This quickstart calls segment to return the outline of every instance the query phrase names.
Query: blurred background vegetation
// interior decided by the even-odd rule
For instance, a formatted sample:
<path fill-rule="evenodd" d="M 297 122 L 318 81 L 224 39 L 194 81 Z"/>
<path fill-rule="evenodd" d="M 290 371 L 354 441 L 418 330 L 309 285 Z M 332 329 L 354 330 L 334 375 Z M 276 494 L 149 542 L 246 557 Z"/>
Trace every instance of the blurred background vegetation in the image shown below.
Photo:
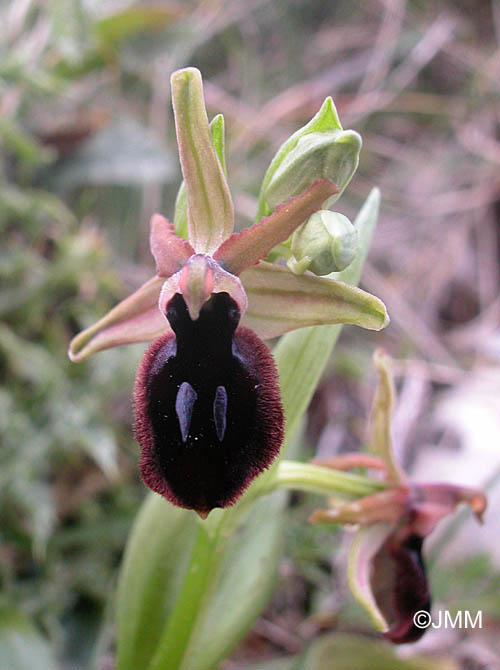
<path fill-rule="evenodd" d="M 4 0 L 0 5 L 2 32 L 0 51 L 0 231 L 0 442 L 0 668 L 50 668 L 55 657 L 61 668 L 113 668 L 112 607 L 117 570 L 130 526 L 145 492 L 136 471 L 137 447 L 131 432 L 131 388 L 143 345 L 105 352 L 80 365 L 70 364 L 65 354 L 71 337 L 149 277 L 154 266 L 148 250 L 148 218 L 157 210 L 171 218 L 180 177 L 169 97 L 169 73 L 190 64 L 202 70 L 209 115 L 225 114 L 228 173 L 240 227 L 252 223 L 260 179 L 280 143 L 315 113 L 327 95 L 333 95 L 344 127 L 357 129 L 364 137 L 360 169 L 336 209 L 352 218 L 372 186 L 382 188 L 381 220 L 361 285 L 385 300 L 393 323 L 377 336 L 346 327 L 311 409 L 304 439 L 311 457 L 358 449 L 365 439 L 366 417 L 376 381 L 369 362 L 374 346 L 384 346 L 395 358 L 399 397 L 394 428 L 397 451 L 414 476 L 489 487 L 490 505 L 484 529 L 476 530 L 465 513 L 439 531 L 428 553 L 436 609 L 483 611 L 482 630 L 434 630 L 403 654 L 438 654 L 446 668 L 500 668 L 500 553 L 497 521 L 500 510 L 500 336 L 499 261 L 500 245 L 500 5 L 493 0 L 337 0 L 215 0 L 147 3 L 109 0 Z M 276 594 L 265 614 L 223 667 L 285 669 L 323 633 L 366 635 L 346 638 L 339 648 L 358 658 L 356 670 L 391 666 L 365 646 L 374 631 L 347 591 L 345 579 L 346 540 L 340 532 L 307 526 L 306 517 L 319 500 L 295 495 L 289 513 L 286 556 Z"/>

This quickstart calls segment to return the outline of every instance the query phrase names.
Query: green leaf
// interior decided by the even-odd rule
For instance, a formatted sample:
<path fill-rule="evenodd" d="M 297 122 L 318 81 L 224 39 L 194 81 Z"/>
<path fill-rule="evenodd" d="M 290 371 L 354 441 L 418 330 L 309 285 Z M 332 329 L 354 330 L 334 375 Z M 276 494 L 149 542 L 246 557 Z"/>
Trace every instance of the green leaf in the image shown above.
<path fill-rule="evenodd" d="M 10 83 L 14 83 L 24 87 L 35 94 L 42 95 L 54 95 L 61 91 L 63 84 L 62 80 L 53 72 L 42 66 L 38 66 L 34 62 L 31 67 L 27 68 L 25 63 L 25 59 L 18 53 L 14 53 L 8 54 L 4 52 L 3 57 L 0 63 L 0 79 Z"/>
<path fill-rule="evenodd" d="M 256 503 L 242 522 L 238 508 L 214 511 L 206 522 L 199 521 L 194 512 L 175 508 L 158 496 L 150 495 L 141 510 L 128 543 L 120 578 L 117 607 L 118 639 L 118 670 L 133 670 L 137 668 L 200 670 L 212 667 L 223 658 L 252 625 L 271 595 L 281 555 L 281 514 L 287 497 L 282 491 Z"/>
<path fill-rule="evenodd" d="M 28 188 L 21 188 L 13 184 L 5 184 L 0 191 L 0 229 L 10 217 L 13 217 L 24 220 L 26 224 L 30 221 L 34 221 L 46 223 L 46 219 L 52 219 L 69 227 L 76 222 L 74 214 L 69 210 L 63 202 L 52 193 L 40 189 Z"/>
<path fill-rule="evenodd" d="M 314 642 L 302 661 L 298 666 L 296 670 L 458 670 L 458 666 L 452 658 L 443 656 L 409 656 L 403 659 L 399 657 L 394 647 L 388 643 L 380 640 L 373 640 L 351 634 L 339 633 L 320 638 Z"/>
<path fill-rule="evenodd" d="M 117 666 L 118 670 L 134 670 L 147 667 L 155 652 L 165 625 L 177 599 L 187 570 L 195 540 L 198 523 L 195 513 L 175 507 L 156 494 L 149 494 L 138 515 L 128 541 L 119 579 L 117 603 L 117 623 L 118 633 Z"/>
<path fill-rule="evenodd" d="M 188 240 L 187 205 L 187 201 L 185 183 L 186 182 L 182 181 L 176 197 L 174 218 L 173 220 L 176 234 Z M 209 126 L 210 131 L 216 152 L 225 175 L 227 176 L 225 157 L 225 133 L 224 118 L 221 113 L 212 119 Z"/>
<path fill-rule="evenodd" d="M 48 148 L 43 146 L 32 137 L 25 133 L 15 120 L 4 116 L 0 118 L 0 137 L 2 145 L 12 152 L 16 154 L 21 162 L 25 166 L 37 166 L 49 163 L 54 159 L 54 151 Z"/>
<path fill-rule="evenodd" d="M 0 612 L 0 667 L 7 670 L 56 670 L 58 666 L 48 643 L 37 630 L 30 620 L 17 610 L 4 608 Z"/>
<path fill-rule="evenodd" d="M 169 23 L 179 18 L 185 13 L 180 5 L 174 6 L 157 7 L 141 4 L 128 8 L 100 20 L 94 25 L 94 29 L 104 47 L 114 47 L 124 40 L 139 33 L 149 31 L 160 31 Z"/>
<path fill-rule="evenodd" d="M 50 0 L 49 7 L 49 13 L 52 26 L 52 41 L 60 55 L 70 64 L 79 64 L 85 57 L 91 46 L 91 42 L 88 29 L 89 21 L 81 0 Z"/>
<path fill-rule="evenodd" d="M 287 498 L 282 491 L 254 504 L 243 524 L 233 525 L 232 517 L 236 510 L 226 510 L 221 512 L 216 534 L 211 547 L 209 537 L 205 539 L 203 548 L 206 558 L 203 577 L 204 593 L 192 593 L 191 589 L 185 592 L 180 612 L 191 616 L 175 616 L 166 627 L 165 633 L 149 670 L 207 670 L 214 667 L 221 661 L 248 630 L 267 603 L 272 593 L 281 557 L 281 543 L 282 513 Z M 204 570 L 197 571 L 192 578 L 195 583 L 200 579 L 199 573 Z"/>
<path fill-rule="evenodd" d="M 5 325 L 0 323 L 0 353 L 3 359 L 8 361 L 8 366 L 16 379 L 26 381 L 43 389 L 53 374 L 51 369 L 54 365 L 53 360 L 48 351 L 43 347 L 28 341 L 18 335 L 11 329 Z"/>

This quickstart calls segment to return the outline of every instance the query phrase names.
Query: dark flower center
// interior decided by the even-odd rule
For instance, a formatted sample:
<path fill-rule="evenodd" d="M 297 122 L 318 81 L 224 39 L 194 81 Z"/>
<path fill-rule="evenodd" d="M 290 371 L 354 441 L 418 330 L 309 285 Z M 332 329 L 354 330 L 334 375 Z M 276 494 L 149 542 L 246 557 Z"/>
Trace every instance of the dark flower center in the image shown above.
<path fill-rule="evenodd" d="M 167 317 L 176 336 L 169 334 L 156 340 L 145 355 L 138 374 L 135 397 L 136 411 L 136 435 L 143 448 L 140 465 L 146 484 L 177 504 L 202 511 L 233 503 L 255 475 L 270 464 L 278 452 L 281 443 L 283 419 L 276 373 L 273 360 L 267 348 L 253 332 L 243 328 L 237 329 L 239 314 L 236 304 L 226 292 L 213 295 L 203 307 L 197 320 L 191 320 L 183 297 L 177 293 L 168 304 Z"/>

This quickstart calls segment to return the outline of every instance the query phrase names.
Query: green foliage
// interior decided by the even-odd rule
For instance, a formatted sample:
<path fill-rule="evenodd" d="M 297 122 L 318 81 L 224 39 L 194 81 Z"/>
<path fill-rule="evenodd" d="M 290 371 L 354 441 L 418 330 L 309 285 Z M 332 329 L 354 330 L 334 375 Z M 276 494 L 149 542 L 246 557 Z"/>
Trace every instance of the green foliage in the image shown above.
<path fill-rule="evenodd" d="M 299 662 L 293 666 L 294 670 L 357 670 L 361 668 L 365 670 L 379 670 L 387 668 L 393 670 L 456 670 L 456 665 L 452 659 L 421 656 L 411 656 L 407 658 L 400 658 L 393 647 L 383 641 L 366 639 L 359 636 L 344 634 L 337 634 L 318 639 Z"/>
<path fill-rule="evenodd" d="M 49 644 L 32 625 L 30 620 L 17 611 L 13 610 L 1 609 L 0 614 L 0 667 L 12 670 L 29 670 L 33 667 L 34 659 L 36 659 L 36 667 L 40 670 L 56 670 L 57 665 L 50 648 Z"/>

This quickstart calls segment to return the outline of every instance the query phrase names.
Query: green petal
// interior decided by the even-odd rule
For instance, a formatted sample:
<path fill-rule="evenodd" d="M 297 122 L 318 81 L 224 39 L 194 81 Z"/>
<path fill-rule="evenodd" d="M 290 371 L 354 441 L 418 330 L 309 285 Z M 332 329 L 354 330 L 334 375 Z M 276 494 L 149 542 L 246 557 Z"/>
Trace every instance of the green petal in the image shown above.
<path fill-rule="evenodd" d="M 234 230 L 234 208 L 222 165 L 217 155 L 210 132 L 203 97 L 201 73 L 196 68 L 187 68 L 173 73 L 171 80 L 173 105 L 174 109 L 178 144 L 183 177 L 186 184 L 189 240 L 196 252 L 213 253 Z"/>
<path fill-rule="evenodd" d="M 243 270 L 250 267 L 268 255 L 272 248 L 289 237 L 297 227 L 301 225 L 311 214 L 320 209 L 323 203 L 328 197 L 337 192 L 337 186 L 328 180 L 319 180 L 310 186 L 301 194 L 291 198 L 286 202 L 278 206 L 271 216 L 263 218 L 260 222 L 233 235 L 215 252 L 214 258 L 219 262 L 230 272 L 237 275 Z"/>

